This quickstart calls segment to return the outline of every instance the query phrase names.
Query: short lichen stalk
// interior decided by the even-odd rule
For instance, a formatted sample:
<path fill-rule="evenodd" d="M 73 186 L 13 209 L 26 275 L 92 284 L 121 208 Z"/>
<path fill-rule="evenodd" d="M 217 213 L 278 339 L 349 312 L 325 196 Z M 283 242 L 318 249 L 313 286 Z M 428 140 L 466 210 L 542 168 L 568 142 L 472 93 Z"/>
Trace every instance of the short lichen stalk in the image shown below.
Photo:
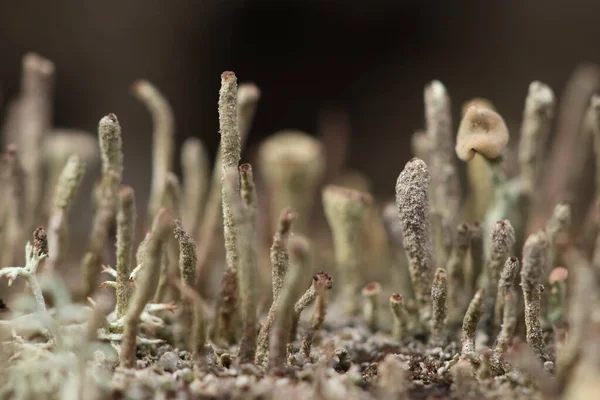
<path fill-rule="evenodd" d="M 255 364 L 262 365 L 266 363 L 269 341 L 269 336 L 271 328 L 275 319 L 278 298 L 284 283 L 284 279 L 288 270 L 289 266 L 288 240 L 291 233 L 292 224 L 297 215 L 295 211 L 289 207 L 281 211 L 279 222 L 279 226 L 274 236 L 272 245 L 270 251 L 270 257 L 272 272 L 272 293 L 273 299 L 266 318 L 262 325 L 258 336 L 255 360 Z"/>
<path fill-rule="evenodd" d="M 504 318 L 503 307 L 504 309 L 504 300 L 508 292 L 514 290 L 515 280 L 519 273 L 520 265 L 518 258 L 514 257 L 509 257 L 505 263 L 498 282 L 497 292 L 495 304 L 494 317 L 494 327 L 500 327 Z"/>
<path fill-rule="evenodd" d="M 51 273 L 59 266 L 66 254 L 68 249 L 68 216 L 72 205 L 85 171 L 85 163 L 76 155 L 71 155 L 59 176 L 55 190 L 48 225 L 48 230 L 49 254 L 46 264 L 46 270 Z"/>
<path fill-rule="evenodd" d="M 196 299 L 197 295 L 194 291 L 197 258 L 196 245 L 194 241 L 191 237 L 183 228 L 181 221 L 175 220 L 174 236 L 178 243 L 179 247 L 179 271 L 182 284 L 185 288 L 181 291 L 190 291 L 195 293 L 187 294 L 183 292 L 182 305 L 182 311 L 180 315 L 180 322 L 183 327 L 188 327 L 193 324 L 193 331 L 195 336 L 201 335 L 201 338 L 196 338 L 190 343 L 189 348 L 197 352 L 197 346 L 204 346 L 204 333 L 200 334 L 197 330 L 204 329 L 204 316 L 201 301 Z M 200 328 L 195 324 L 201 324 Z M 200 340 L 201 344 L 196 343 Z"/>
<path fill-rule="evenodd" d="M 514 334 L 517 323 L 518 309 L 517 311 L 518 294 L 514 288 L 511 288 L 504 293 L 503 302 L 503 318 L 501 328 L 499 333 L 493 350 L 492 363 L 496 375 L 500 375 L 505 372 L 508 368 L 506 364 L 506 358 L 510 341 L 511 341 Z"/>
<path fill-rule="evenodd" d="M 382 290 L 381 285 L 377 282 L 372 282 L 363 287 L 362 293 L 364 300 L 363 315 L 368 327 L 372 332 L 376 332 L 378 330 L 379 314 L 379 307 L 380 297 Z"/>
<path fill-rule="evenodd" d="M 313 280 L 311 285 L 294 305 L 294 312 L 292 322 L 292 327 L 290 333 L 290 340 L 292 341 L 296 339 L 297 331 L 298 326 L 302 312 L 313 303 L 318 296 L 320 290 L 323 286 L 330 290 L 332 287 L 331 277 L 322 271 L 313 276 Z"/>
<path fill-rule="evenodd" d="M 494 329 L 493 323 L 494 319 L 494 310 L 498 288 L 498 284 L 502 270 L 506 261 L 510 254 L 515 243 L 515 233 L 511 223 L 507 220 L 497 221 L 491 232 L 491 246 L 489 258 L 487 262 L 486 279 L 487 277 L 486 296 L 484 304 L 483 328 L 489 339 L 492 337 Z"/>
<path fill-rule="evenodd" d="M 122 186 L 119 192 L 119 201 L 117 217 L 116 267 L 117 274 L 116 283 L 116 290 L 117 304 L 116 308 L 117 314 L 117 318 L 121 318 L 126 312 L 128 307 L 131 291 L 129 279 L 132 269 L 132 259 L 137 215 L 136 210 L 134 190 L 129 186 Z"/>
<path fill-rule="evenodd" d="M 399 293 L 395 293 L 390 296 L 389 303 L 390 309 L 393 317 L 393 321 L 392 336 L 395 340 L 400 341 L 408 331 L 408 316 L 406 308 L 403 297 Z"/>
<path fill-rule="evenodd" d="M 541 294 L 543 289 L 542 282 L 542 275 L 546 264 L 547 254 L 547 239 L 544 232 L 539 232 L 528 237 L 523 250 L 523 263 L 521 273 L 521 285 L 523 292 L 525 307 L 526 340 L 538 358 L 543 362 L 548 361 L 548 355 L 544 341 L 540 320 Z"/>
<path fill-rule="evenodd" d="M 402 227 L 404 241 L 403 242 L 409 262 L 409 268 L 417 305 L 420 311 L 419 315 L 422 322 L 427 323 L 431 315 L 431 303 L 430 294 L 432 269 L 431 264 L 429 229 L 429 190 L 430 176 L 426 164 L 421 160 L 415 158 L 408 162 L 398 178 L 396 185 L 396 203 Z"/>
<path fill-rule="evenodd" d="M 468 225 L 463 223 L 459 225 L 456 229 L 452 251 L 446 265 L 446 269 L 448 276 L 448 324 L 453 327 L 461 322 L 465 303 L 465 289 L 468 293 L 470 288 L 465 279 L 465 263 L 471 240 L 471 233 Z"/>
<path fill-rule="evenodd" d="M 290 237 L 289 241 L 290 267 L 278 300 L 276 316 L 269 343 L 269 354 L 268 369 L 271 371 L 276 371 L 284 367 L 286 359 L 286 348 L 290 338 L 291 325 L 295 300 L 299 295 L 299 289 L 301 280 L 306 271 L 310 271 L 310 246 L 307 240 L 303 236 L 298 235 Z"/>
<path fill-rule="evenodd" d="M 330 276 L 325 273 L 321 272 L 313 277 L 313 283 L 316 293 L 316 303 L 312 318 L 311 324 L 307 331 L 306 331 L 302 341 L 301 348 L 302 354 L 306 359 L 310 360 L 311 349 L 315 334 L 318 332 L 324 322 L 327 311 L 327 302 L 328 292 L 332 287 L 332 281 Z M 293 341 L 295 337 L 291 336 L 291 341 Z"/>
<path fill-rule="evenodd" d="M 158 89 L 149 82 L 145 80 L 141 80 L 134 83 L 132 89 L 134 94 L 146 107 L 151 115 L 153 124 L 152 145 L 152 179 L 150 195 L 148 206 L 148 221 L 152 221 L 160 205 L 164 190 L 165 183 L 167 180 L 167 174 L 173 170 L 173 163 L 175 144 L 175 126 L 173 112 L 168 102 Z"/>
<path fill-rule="evenodd" d="M 221 183 L 222 187 L 222 198 L 223 230 L 226 258 L 226 264 L 221 284 L 214 334 L 216 340 L 221 340 L 229 344 L 234 343 L 235 333 L 234 327 L 237 299 L 237 274 L 238 252 L 236 245 L 236 228 L 225 186 L 227 170 L 233 168 L 237 169 L 241 156 L 241 139 L 239 134 L 237 116 L 237 78 L 233 72 L 224 72 L 221 76 L 221 88 L 219 94 L 219 121 L 221 141 L 220 150 L 222 173 Z M 233 190 L 239 193 L 239 184 L 236 180 Z"/>
<path fill-rule="evenodd" d="M 360 232 L 372 202 L 372 198 L 369 194 L 336 186 L 330 185 L 323 190 L 322 200 L 326 218 L 331 230 L 333 238 L 336 264 L 340 283 L 341 297 L 347 312 L 352 315 L 360 311 L 360 304 L 357 298 L 360 286 L 360 272 L 359 268 L 360 252 Z"/>
<path fill-rule="evenodd" d="M 136 341 L 138 326 L 140 322 L 140 317 L 146 305 L 153 297 L 158 285 L 162 254 L 166 244 L 172 234 L 173 224 L 173 220 L 166 210 L 162 209 L 157 214 L 153 223 L 151 234 L 146 237 L 145 241 L 140 244 L 137 254 L 137 263 L 143 265 L 136 281 L 136 288 L 132 297 L 125 317 L 123 337 L 121 346 L 120 361 L 121 366 L 127 368 L 131 368 L 135 366 L 136 360 Z"/>
<path fill-rule="evenodd" d="M 555 207 L 551 216 L 546 224 L 545 231 L 548 242 L 548 253 L 544 270 L 543 269 L 544 276 L 548 276 L 550 272 L 554 269 L 558 254 L 558 241 L 561 235 L 567 234 L 571 226 L 571 210 L 569 205 L 563 203 L 559 203 Z"/>
<path fill-rule="evenodd" d="M 483 313 L 483 302 L 485 294 L 485 289 L 479 289 L 471 301 L 464 317 L 462 329 L 462 335 L 461 340 L 462 344 L 461 355 L 470 359 L 472 358 L 476 358 L 475 346 L 477 325 Z"/>
<path fill-rule="evenodd" d="M 109 229 L 114 222 L 119 188 L 121 182 L 123 170 L 123 162 L 121 129 L 117 117 L 112 113 L 100 120 L 98 130 L 102 161 L 102 178 L 99 189 L 99 199 L 93 220 L 87 250 L 82 261 L 84 281 L 83 295 L 87 296 L 94 290 L 96 278 L 103 261 L 104 252 L 108 242 Z"/>
<path fill-rule="evenodd" d="M 447 304 L 448 284 L 446 272 L 444 269 L 438 268 L 435 273 L 431 290 L 432 306 L 431 334 L 430 339 L 430 343 L 434 346 L 444 346 L 448 340 L 446 326 Z"/>

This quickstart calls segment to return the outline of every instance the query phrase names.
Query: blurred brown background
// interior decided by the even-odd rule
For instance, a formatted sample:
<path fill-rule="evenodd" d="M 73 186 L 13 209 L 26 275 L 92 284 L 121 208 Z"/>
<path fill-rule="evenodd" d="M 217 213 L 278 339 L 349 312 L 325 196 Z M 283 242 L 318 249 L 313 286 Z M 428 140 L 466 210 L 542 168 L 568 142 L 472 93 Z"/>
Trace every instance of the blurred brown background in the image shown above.
<path fill-rule="evenodd" d="M 519 121 L 528 83 L 535 79 L 545 81 L 559 93 L 573 68 L 582 61 L 600 62 L 595 39 L 600 38 L 599 1 L 527 0 L 494 1 L 302 0 L 294 1 L 208 0 L 196 1 L 104 0 L 5 1 L 0 2 L 0 87 L 2 107 L 18 88 L 21 55 L 33 50 L 54 61 L 57 68 L 55 125 L 95 130 L 99 118 L 111 111 L 118 115 L 124 130 L 126 162 L 125 181 L 134 186 L 142 202 L 149 188 L 151 118 L 128 90 L 135 78 L 148 78 L 168 96 L 176 113 L 178 141 L 193 135 L 200 136 L 212 152 L 217 148 L 218 133 L 216 104 L 221 71 L 234 70 L 241 81 L 253 81 L 261 87 L 263 93 L 249 147 L 279 128 L 299 128 L 315 133 L 318 113 L 328 106 L 349 112 L 353 138 L 349 163 L 374 179 L 376 194 L 391 196 L 395 178 L 409 156 L 409 135 L 423 125 L 422 87 L 432 79 L 441 79 L 451 92 L 456 116 L 461 103 L 472 96 L 488 96 L 513 127 Z"/>

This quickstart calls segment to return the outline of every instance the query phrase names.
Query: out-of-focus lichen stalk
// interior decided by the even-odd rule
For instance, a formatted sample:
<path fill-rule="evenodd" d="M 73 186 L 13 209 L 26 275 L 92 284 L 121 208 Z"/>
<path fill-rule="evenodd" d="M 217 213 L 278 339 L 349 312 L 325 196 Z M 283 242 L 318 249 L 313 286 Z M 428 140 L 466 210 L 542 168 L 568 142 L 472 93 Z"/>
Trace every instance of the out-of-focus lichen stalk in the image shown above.
<path fill-rule="evenodd" d="M 201 140 L 194 137 L 185 140 L 182 146 L 181 155 L 181 162 L 183 174 L 183 196 L 182 221 L 184 224 L 184 228 L 188 231 L 192 238 L 196 238 L 200 229 L 201 218 L 204 207 L 209 180 L 209 158 L 205 147 Z"/>
<path fill-rule="evenodd" d="M 269 343 L 269 355 L 268 370 L 275 371 L 284 366 L 286 358 L 286 347 L 289 341 L 294 303 L 299 294 L 300 284 L 303 275 L 310 270 L 310 246 L 306 238 L 300 235 L 290 237 L 288 246 L 290 258 L 290 267 L 278 300 L 276 316 Z"/>
<path fill-rule="evenodd" d="M 18 257 L 24 238 L 24 227 L 27 221 L 27 202 L 25 189 L 26 179 L 25 172 L 20 160 L 16 145 L 8 145 L 6 150 L 2 158 L 2 167 L 8 195 L 6 196 L 5 203 L 7 207 L 3 216 L 5 227 L 4 246 L 1 259 L 2 265 L 11 265 L 18 261 Z"/>
<path fill-rule="evenodd" d="M 469 305 L 464 317 L 462 328 L 462 335 L 461 340 L 462 344 L 461 355 L 467 357 L 472 357 L 475 353 L 475 343 L 477 326 L 482 315 L 483 311 L 483 301 L 485 293 L 485 289 L 480 289 L 475 294 Z"/>
<path fill-rule="evenodd" d="M 171 106 L 161 92 L 152 84 L 148 81 L 144 80 L 139 80 L 134 83 L 132 87 L 133 94 L 141 101 L 148 110 L 152 118 L 153 127 L 152 142 L 152 178 L 148 208 L 148 221 L 152 220 L 160 205 L 168 175 L 173 169 L 173 163 L 175 147 L 175 125 L 173 112 Z"/>
<path fill-rule="evenodd" d="M 437 265 L 443 265 L 448 255 L 452 241 L 444 232 L 452 232 L 459 214 L 461 199 L 460 182 L 453 152 L 453 137 L 450 100 L 444 85 L 438 81 L 433 81 L 424 89 L 426 130 L 431 152 L 430 156 L 431 188 L 432 192 L 431 207 L 431 213 L 439 215 L 441 225 L 434 225 L 435 239 L 435 253 Z"/>
<path fill-rule="evenodd" d="M 555 267 L 549 275 L 548 282 L 550 286 L 548 302 L 547 318 L 552 325 L 555 325 L 562 321 L 567 307 L 567 298 L 566 294 L 567 290 L 567 284 L 568 270 L 563 267 Z"/>
<path fill-rule="evenodd" d="M 446 299 L 447 301 L 448 285 L 446 272 L 443 268 L 438 268 L 435 273 L 431 289 L 432 307 L 432 313 L 431 330 L 430 343 L 435 346 L 444 346 L 447 341 L 446 322 L 447 308 Z"/>
<path fill-rule="evenodd" d="M 327 310 L 327 300 L 328 292 L 332 287 L 332 280 L 330 276 L 323 272 L 320 272 L 313 277 L 313 284 L 311 287 L 315 287 L 316 297 L 316 303 L 312 318 L 311 324 L 308 330 L 306 331 L 302 341 L 301 348 L 302 353 L 306 359 L 310 359 L 310 354 L 313 340 L 316 333 L 321 327 L 325 319 Z M 291 341 L 295 340 L 294 339 L 293 335 L 290 340 Z"/>
<path fill-rule="evenodd" d="M 494 329 L 500 327 L 504 318 L 503 307 L 504 309 L 504 303 L 507 292 L 513 290 L 516 277 L 519 273 L 520 265 L 519 261 L 517 257 L 508 257 L 505 263 L 499 279 L 495 304 L 494 315 Z"/>
<path fill-rule="evenodd" d="M 266 318 L 261 327 L 258 337 L 255 361 L 256 365 L 265 365 L 268 350 L 270 330 L 275 319 L 278 298 L 280 294 L 289 265 L 288 240 L 291 233 L 292 224 L 297 216 L 296 212 L 291 208 L 286 208 L 280 212 L 279 226 L 274 236 L 272 245 L 270 251 L 270 257 L 272 272 L 272 302 Z"/>
<path fill-rule="evenodd" d="M 331 109 L 327 108 L 319 113 L 318 122 L 318 137 L 323 147 L 325 155 L 325 164 L 324 181 L 329 182 L 339 177 L 346 165 L 351 139 L 351 134 L 350 117 L 346 111 L 339 109 Z"/>
<path fill-rule="evenodd" d="M 26 53 L 22 60 L 21 88 L 17 107 L 18 111 L 17 124 L 14 134 L 11 138 L 21 151 L 21 158 L 26 177 L 25 186 L 25 195 L 27 214 L 27 220 L 23 228 L 24 232 L 32 230 L 34 225 L 38 223 L 41 207 L 41 198 L 43 187 L 44 168 L 42 154 L 42 145 L 44 136 L 48 134 L 51 128 L 55 67 L 52 62 L 34 53 Z"/>
<path fill-rule="evenodd" d="M 490 255 L 487 264 L 487 276 L 486 295 L 484 303 L 484 312 L 482 320 L 483 328 L 489 339 L 492 337 L 493 331 L 494 313 L 499 281 L 503 267 L 512 250 L 515 243 L 515 233 L 510 221 L 506 220 L 496 222 L 491 232 L 491 244 Z"/>
<path fill-rule="evenodd" d="M 595 95 L 591 97 L 590 106 L 590 117 L 592 121 L 593 129 L 592 127 L 595 158 L 595 176 L 596 174 L 595 191 L 596 199 L 600 199 L 600 95 Z M 596 235 L 592 263 L 594 267 L 597 271 L 600 271 L 600 229 L 597 228 L 600 225 L 597 221 L 600 221 L 598 210 L 600 209 L 600 200 L 597 200 L 593 207 L 596 214 L 594 220 L 596 220 Z"/>
<path fill-rule="evenodd" d="M 120 363 L 123 368 L 134 368 L 136 360 L 136 337 L 141 315 L 146 305 L 152 298 L 157 288 L 159 279 L 162 254 L 165 246 L 172 233 L 173 227 L 173 220 L 166 210 L 162 209 L 158 211 L 154 220 L 151 233 L 140 246 L 137 253 L 137 264 L 143 264 L 136 280 L 136 289 L 130 301 L 125 317 L 123 338 L 121 344 Z"/>
<path fill-rule="evenodd" d="M 521 286 L 523 291 L 525 308 L 526 340 L 538 358 L 543 362 L 548 361 L 548 354 L 544 343 L 540 321 L 540 313 L 542 285 L 542 278 L 546 262 L 548 247 L 547 239 L 545 233 L 541 231 L 540 232 L 529 236 L 526 241 L 523 250 L 523 263 L 521 273 Z"/>
<path fill-rule="evenodd" d="M 423 130 L 419 130 L 414 132 L 411 138 L 411 149 L 414 156 L 423 160 L 427 163 L 430 163 L 430 158 L 432 150 L 431 145 L 431 139 L 427 132 Z"/>
<path fill-rule="evenodd" d="M 231 167 L 237 170 L 241 155 L 241 140 L 238 128 L 237 93 L 237 78 L 233 72 L 224 72 L 221 76 L 221 88 L 219 94 L 219 106 L 218 104 L 220 133 L 221 138 L 220 147 L 222 174 L 221 182 L 222 194 L 223 229 L 226 255 L 226 264 L 222 280 L 215 324 L 215 334 L 227 343 L 233 343 L 235 331 L 233 326 L 237 301 L 237 274 L 238 252 L 236 245 L 236 229 L 235 224 L 226 190 L 230 190 L 239 193 L 239 184 L 238 179 L 233 183 L 234 187 L 229 189 L 225 189 L 226 173 Z"/>
<path fill-rule="evenodd" d="M 365 286 L 362 290 L 362 294 L 365 300 L 363 311 L 364 318 L 369 328 L 372 332 L 376 332 L 378 330 L 379 308 L 380 297 L 382 290 L 381 284 L 377 282 L 371 282 Z"/>
<path fill-rule="evenodd" d="M 135 197 L 133 188 L 129 186 L 122 186 L 119 192 L 119 200 L 117 217 L 116 250 L 116 266 L 117 276 L 116 281 L 117 285 L 116 289 L 117 305 L 117 318 L 122 317 L 126 312 L 128 307 L 131 291 L 129 277 L 132 270 L 132 260 L 135 235 L 135 231 L 137 215 L 135 201 Z"/>
<path fill-rule="evenodd" d="M 451 368 L 450 372 L 453 382 L 451 387 L 453 398 L 461 399 L 472 398 L 480 398 L 481 394 L 478 381 L 474 378 L 473 364 L 466 360 L 460 360 Z"/>
<path fill-rule="evenodd" d="M 49 199 L 54 197 L 58 179 L 63 169 L 69 158 L 73 155 L 77 155 L 86 166 L 86 170 L 94 170 L 99 162 L 100 158 L 97 137 L 89 132 L 75 129 L 54 129 L 50 134 L 45 137 L 43 142 L 44 162 L 47 171 L 46 175 L 44 193 L 44 198 Z M 43 202 L 43 216 L 49 219 L 53 204 L 50 202 Z"/>
<path fill-rule="evenodd" d="M 541 178 L 541 192 L 537 194 L 528 226 L 527 231 L 532 232 L 543 227 L 554 206 L 558 203 L 565 200 L 565 196 L 575 193 L 582 194 L 580 190 L 575 190 L 573 185 L 588 184 L 585 178 L 584 165 L 586 164 L 588 151 L 591 151 L 591 133 L 584 129 L 583 119 L 591 96 L 600 86 L 600 68 L 594 65 L 587 64 L 580 66 L 574 71 L 566 85 L 558 111 L 555 132 L 551 151 L 544 169 L 544 174 Z M 574 222 L 580 221 L 574 214 Z"/>
<path fill-rule="evenodd" d="M 403 298 L 399 293 L 395 293 L 391 295 L 389 301 L 389 305 L 394 319 L 393 324 L 392 335 L 395 340 L 400 341 L 404 335 L 407 331 L 408 325 L 408 315 L 406 309 Z"/>
<path fill-rule="evenodd" d="M 483 230 L 482 225 L 478 222 L 469 225 L 470 235 L 470 250 L 469 252 L 470 256 L 469 263 L 466 265 L 465 280 L 470 289 L 469 294 L 470 295 L 476 291 L 478 287 L 478 281 L 483 271 L 484 259 Z"/>
<path fill-rule="evenodd" d="M 78 155 L 72 155 L 67 161 L 62 171 L 59 176 L 54 193 L 48 226 L 48 231 L 49 253 L 46 263 L 46 271 L 52 274 L 62 261 L 68 250 L 68 216 L 82 179 L 86 169 L 84 161 Z"/>
<path fill-rule="evenodd" d="M 325 216 L 330 227 L 333 237 L 335 257 L 340 283 L 341 295 L 346 311 L 351 314 L 356 314 L 360 309 L 360 302 L 357 297 L 360 286 L 360 273 L 359 269 L 360 251 L 360 232 L 372 202 L 371 196 L 367 193 L 357 191 L 332 185 L 330 185 L 323 189 L 322 197 Z"/>
<path fill-rule="evenodd" d="M 298 212 L 298 218 L 296 224 L 296 230 L 301 233 L 306 233 L 309 227 L 316 190 L 321 181 L 325 167 L 324 152 L 320 142 L 304 132 L 292 130 L 279 131 L 265 140 L 260 146 L 258 159 L 261 173 L 270 196 L 270 212 L 272 216 L 272 228 L 276 229 L 278 212 L 286 207 L 292 207 Z"/>
<path fill-rule="evenodd" d="M 420 159 L 414 158 L 407 163 L 397 179 L 396 188 L 396 203 L 403 231 L 403 242 L 409 263 L 409 269 L 413 288 L 418 307 L 420 311 L 419 315 L 422 322 L 428 322 L 431 315 L 430 305 L 431 307 L 430 291 L 432 279 L 429 212 L 429 193 L 430 175 L 426 164 Z"/>
<path fill-rule="evenodd" d="M 201 246 L 199 248 L 197 272 L 196 276 L 198 280 L 207 274 L 202 272 L 206 267 L 210 257 L 213 247 L 213 240 L 222 217 L 221 209 L 222 205 L 222 182 L 221 184 L 223 164 L 221 144 L 220 143 L 216 156 L 210 185 L 199 230 L 199 234 L 195 239 L 200 239 Z M 237 90 L 237 122 L 241 148 L 243 148 L 252 124 L 260 96 L 260 90 L 254 84 L 248 83 L 242 83 Z M 197 287 L 200 288 L 200 282 L 197 282 Z"/>
<path fill-rule="evenodd" d="M 551 216 L 546 224 L 545 231 L 548 242 L 548 252 L 546 260 L 546 264 L 543 271 L 544 276 L 548 276 L 550 272 L 555 266 L 558 250 L 557 241 L 561 235 L 567 234 L 571 225 L 571 207 L 567 204 L 561 203 L 556 205 Z"/>
<path fill-rule="evenodd" d="M 292 321 L 292 327 L 290 333 L 290 340 L 292 341 L 296 339 L 298 325 L 302 312 L 315 301 L 319 293 L 319 291 L 322 286 L 326 286 L 328 290 L 331 289 L 332 285 L 331 277 L 322 271 L 313 276 L 313 280 L 311 285 L 294 305 L 294 313 Z"/>
<path fill-rule="evenodd" d="M 496 374 L 501 375 L 506 369 L 505 360 L 509 345 L 510 342 L 514 334 L 517 322 L 517 317 L 518 313 L 517 306 L 518 296 L 516 291 L 514 288 L 510 288 L 504 293 L 503 300 L 503 315 L 501 327 L 493 351 L 492 364 Z"/>
<path fill-rule="evenodd" d="M 465 280 L 465 262 L 471 240 L 469 226 L 463 223 L 456 228 L 456 232 L 454 236 L 454 242 L 451 254 L 446 264 L 446 268 L 448 275 L 448 325 L 453 326 L 461 322 L 464 310 L 464 304 L 465 294 L 470 292 L 464 290 L 470 287 Z"/>
<path fill-rule="evenodd" d="M 177 241 L 173 235 L 169 240 L 167 246 L 167 251 L 164 256 L 162 262 L 159 284 L 154 297 L 154 303 L 160 303 L 169 300 L 177 299 L 178 292 L 173 293 L 170 289 L 173 288 L 169 284 L 169 276 L 178 276 L 179 270 L 179 246 Z M 168 211 L 174 219 L 181 219 L 181 188 L 179 180 L 175 174 L 170 172 L 166 176 L 166 182 L 163 188 L 163 192 L 161 196 L 160 206 Z"/>
<path fill-rule="evenodd" d="M 403 238 L 401 222 L 398 215 L 398 211 L 394 202 L 389 202 L 383 209 L 381 213 L 381 217 L 383 225 L 388 237 L 388 243 L 391 254 L 391 282 L 393 287 L 401 289 L 402 293 L 409 297 L 413 297 L 413 290 L 410 279 L 410 273 L 407 267 L 405 251 L 403 247 Z"/>
<path fill-rule="evenodd" d="M 92 224 L 87 250 L 82 261 L 84 281 L 83 293 L 87 296 L 92 292 L 95 286 L 95 281 L 104 257 L 104 253 L 108 240 L 109 229 L 115 218 L 118 193 L 122 178 L 123 168 L 123 162 L 121 128 L 117 118 L 114 114 L 110 114 L 100 119 L 98 130 L 102 164 L 102 177 L 99 189 L 99 197 Z"/>
<path fill-rule="evenodd" d="M 523 193 L 526 198 L 530 199 L 533 195 L 538 183 L 539 169 L 543 160 L 545 152 L 545 147 L 550 131 L 554 115 L 555 101 L 554 93 L 550 87 L 543 83 L 538 81 L 534 81 L 529 85 L 528 94 L 526 99 L 521 129 L 518 154 L 519 166 L 519 176 Z"/>

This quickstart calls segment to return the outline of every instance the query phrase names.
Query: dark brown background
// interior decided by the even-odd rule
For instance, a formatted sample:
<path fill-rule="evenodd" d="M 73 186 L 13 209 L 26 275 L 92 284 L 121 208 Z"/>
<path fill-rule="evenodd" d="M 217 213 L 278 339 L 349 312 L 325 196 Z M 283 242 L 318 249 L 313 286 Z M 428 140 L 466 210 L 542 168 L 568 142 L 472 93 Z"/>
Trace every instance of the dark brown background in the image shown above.
<path fill-rule="evenodd" d="M 454 2 L 450 1 L 323 0 L 273 1 L 213 0 L 193 1 L 105 0 L 0 1 L 0 91 L 4 93 L 2 104 L 17 90 L 21 54 L 33 50 L 54 61 L 57 67 L 55 125 L 84 128 L 93 132 L 100 117 L 111 111 L 118 115 L 125 133 L 126 181 L 134 185 L 142 200 L 148 188 L 151 121 L 144 108 L 130 95 L 129 86 L 136 78 L 149 78 L 168 96 L 176 113 L 178 140 L 197 134 L 213 152 L 218 142 L 216 104 L 221 71 L 234 70 L 241 81 L 254 81 L 262 88 L 263 96 L 250 142 L 253 146 L 263 137 L 277 129 L 292 127 L 315 132 L 318 112 L 328 106 L 339 107 L 350 114 L 353 138 L 349 164 L 373 177 L 377 194 L 391 195 L 394 180 L 409 155 L 408 136 L 423 124 L 422 88 L 430 79 L 438 78 L 446 84 L 452 96 L 456 113 L 462 101 L 474 96 L 489 97 L 513 127 L 520 117 L 528 83 L 535 78 L 547 82 L 559 93 L 573 68 L 582 61 L 600 61 L 598 48 L 600 1 L 519 0 Z"/>

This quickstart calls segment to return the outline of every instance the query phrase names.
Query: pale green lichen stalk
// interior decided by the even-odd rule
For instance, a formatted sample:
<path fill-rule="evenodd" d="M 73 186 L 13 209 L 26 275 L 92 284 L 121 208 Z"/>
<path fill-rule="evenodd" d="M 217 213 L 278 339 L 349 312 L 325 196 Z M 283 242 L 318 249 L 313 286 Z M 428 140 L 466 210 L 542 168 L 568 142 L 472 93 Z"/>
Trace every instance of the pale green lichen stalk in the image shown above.
<path fill-rule="evenodd" d="M 444 346 L 448 339 L 446 329 L 447 303 L 448 285 L 446 272 L 443 268 L 438 268 L 435 273 L 431 290 L 432 306 L 431 334 L 430 343 L 435 346 L 439 345 Z"/>
<path fill-rule="evenodd" d="M 312 318 L 310 327 L 307 330 L 302 340 L 301 349 L 303 356 L 310 361 L 311 349 L 315 335 L 321 327 L 325 319 L 327 311 L 327 302 L 328 292 L 332 287 L 332 278 L 324 272 L 320 272 L 313 277 L 313 283 L 311 287 L 315 287 L 316 297 L 316 303 Z M 291 341 L 294 341 L 294 336 L 291 336 Z"/>
<path fill-rule="evenodd" d="M 461 341 L 462 343 L 461 355 L 465 357 L 472 358 L 476 353 L 475 343 L 477 326 L 483 313 L 483 302 L 485 293 L 485 289 L 480 289 L 475 294 L 469 305 L 469 306 L 463 320 Z"/>
<path fill-rule="evenodd" d="M 360 286 L 360 233 L 373 200 L 369 194 L 329 184 L 322 192 L 322 200 L 326 218 L 331 230 L 333 238 L 335 257 L 340 284 L 341 295 L 347 311 L 351 314 L 356 314 L 360 309 L 360 303 L 357 297 Z"/>
<path fill-rule="evenodd" d="M 134 94 L 146 107 L 150 113 L 152 118 L 153 127 L 152 142 L 152 179 L 150 195 L 148 206 L 148 221 L 151 221 L 160 206 L 161 199 L 168 173 L 172 171 L 175 145 L 175 126 L 173 112 L 167 100 L 153 84 L 145 80 L 141 80 L 134 83 L 132 88 Z"/>
<path fill-rule="evenodd" d="M 59 176 L 54 193 L 48 226 L 49 255 L 46 264 L 47 272 L 53 272 L 65 257 L 68 249 L 67 245 L 68 235 L 68 217 L 86 168 L 84 161 L 78 155 L 73 155 L 68 158 L 67 162 Z"/>
<path fill-rule="evenodd" d="M 378 330 L 379 318 L 379 307 L 380 297 L 382 290 L 381 284 L 377 282 L 372 282 L 365 286 L 362 290 L 362 295 L 364 299 L 363 315 L 368 327 L 372 332 L 376 332 Z"/>
<path fill-rule="evenodd" d="M 191 238 L 196 238 L 200 229 L 201 219 L 206 199 L 206 194 L 209 183 L 209 157 L 206 149 L 200 139 L 192 137 L 185 140 L 182 146 L 181 155 L 181 163 L 183 175 L 182 220 L 184 223 L 184 227 L 190 234 Z"/>
<path fill-rule="evenodd" d="M 395 293 L 391 295 L 389 300 L 389 304 L 393 317 L 393 324 L 392 335 L 395 340 L 401 340 L 404 336 L 407 331 L 408 325 L 408 316 L 403 298 L 399 293 Z"/>
<path fill-rule="evenodd" d="M 463 302 L 465 289 L 471 289 L 465 278 L 465 263 L 471 241 L 471 231 L 468 225 L 463 223 L 456 228 L 452 250 L 446 264 L 446 269 L 448 277 L 448 321 L 449 325 L 453 326 L 461 322 L 462 316 L 464 309 Z"/>

